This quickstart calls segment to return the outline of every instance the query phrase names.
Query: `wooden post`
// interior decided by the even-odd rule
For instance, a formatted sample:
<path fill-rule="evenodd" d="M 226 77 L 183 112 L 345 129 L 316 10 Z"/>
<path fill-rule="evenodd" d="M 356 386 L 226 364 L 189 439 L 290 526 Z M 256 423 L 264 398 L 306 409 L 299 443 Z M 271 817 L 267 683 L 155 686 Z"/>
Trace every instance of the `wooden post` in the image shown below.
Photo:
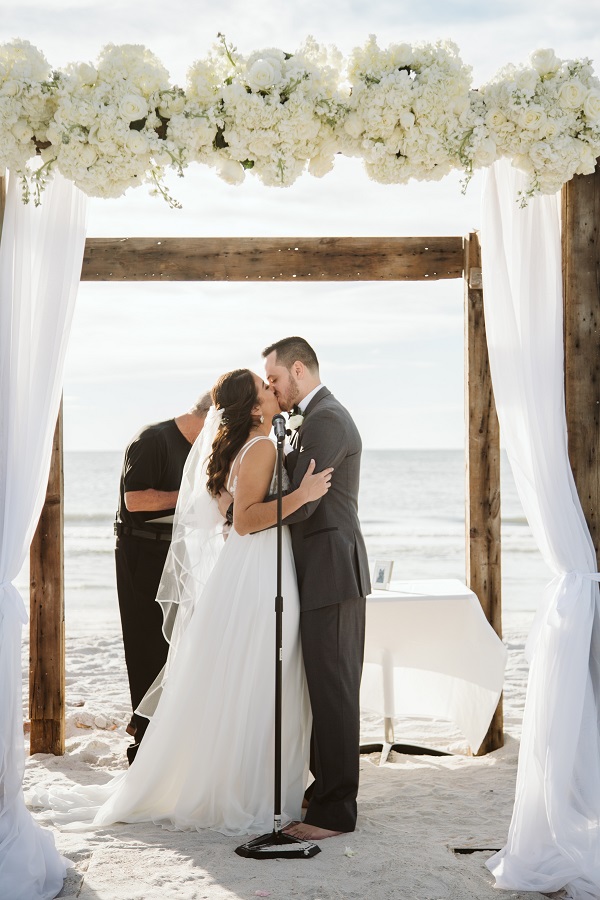
<path fill-rule="evenodd" d="M 562 193 L 562 243 L 564 310 L 565 373 L 565 395 L 569 456 L 579 496 L 596 552 L 597 564 L 600 559 L 600 269 L 600 169 L 597 164 L 595 173 L 587 176 L 575 176 L 564 185 Z"/>
<path fill-rule="evenodd" d="M 64 603 L 63 494 L 62 402 L 55 430 L 49 479 L 45 502 L 30 550 L 30 651 L 29 706 L 31 725 L 30 753 L 51 753 L 62 756 L 65 751 L 65 644 Z"/>
<path fill-rule="evenodd" d="M 481 265 L 481 251 L 478 233 L 472 231 L 465 240 L 465 408 L 466 430 L 466 580 L 468 585 L 479 598 L 486 617 L 498 635 L 502 637 L 501 614 L 501 562 L 500 465 L 499 427 L 493 395 L 485 329 Z M 502 697 L 478 754 L 479 756 L 504 746 Z"/>

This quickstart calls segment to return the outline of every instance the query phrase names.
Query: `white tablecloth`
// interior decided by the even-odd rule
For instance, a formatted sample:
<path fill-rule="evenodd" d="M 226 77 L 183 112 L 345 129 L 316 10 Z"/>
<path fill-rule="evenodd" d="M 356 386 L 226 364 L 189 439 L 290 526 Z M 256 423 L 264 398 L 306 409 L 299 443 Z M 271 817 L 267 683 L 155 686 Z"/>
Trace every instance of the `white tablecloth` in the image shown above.
<path fill-rule="evenodd" d="M 454 721 L 476 753 L 485 736 L 502 690 L 507 650 L 486 619 L 476 595 L 457 579 L 429 581 L 393 581 L 388 590 L 376 590 L 367 598 L 365 662 L 361 690 L 361 708 L 375 711 L 386 717 L 409 715 L 443 718 Z"/>

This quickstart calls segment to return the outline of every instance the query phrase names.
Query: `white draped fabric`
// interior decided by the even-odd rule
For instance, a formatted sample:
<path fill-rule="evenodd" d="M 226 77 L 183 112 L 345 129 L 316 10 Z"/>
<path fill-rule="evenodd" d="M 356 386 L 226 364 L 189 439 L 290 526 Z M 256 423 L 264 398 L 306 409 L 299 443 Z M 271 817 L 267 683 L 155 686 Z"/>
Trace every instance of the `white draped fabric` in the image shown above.
<path fill-rule="evenodd" d="M 523 507 L 541 552 L 555 576 L 545 589 L 528 644 L 530 670 L 518 769 L 515 804 L 506 847 L 487 862 L 500 888 L 552 892 L 567 885 L 570 898 L 600 898 L 600 624 L 595 552 L 581 508 L 568 459 L 563 377 L 562 285 L 559 203 L 557 196 L 536 197 L 522 210 L 515 201 L 526 179 L 503 160 L 486 173 L 483 204 L 482 241 L 485 317 L 493 384 L 502 435 Z"/>
<path fill-rule="evenodd" d="M 27 618 L 24 602 L 12 582 L 23 565 L 43 505 L 48 478 L 53 435 L 60 403 L 63 367 L 80 274 L 85 241 L 87 198 L 69 182 L 57 175 L 45 192 L 42 207 L 22 204 L 17 180 L 10 177 L 0 250 L 0 687 L 0 900 L 44 900 L 55 897 L 62 887 L 66 866 L 56 849 L 51 833 L 38 827 L 25 807 L 22 790 L 24 763 L 21 658 L 21 630 Z"/>

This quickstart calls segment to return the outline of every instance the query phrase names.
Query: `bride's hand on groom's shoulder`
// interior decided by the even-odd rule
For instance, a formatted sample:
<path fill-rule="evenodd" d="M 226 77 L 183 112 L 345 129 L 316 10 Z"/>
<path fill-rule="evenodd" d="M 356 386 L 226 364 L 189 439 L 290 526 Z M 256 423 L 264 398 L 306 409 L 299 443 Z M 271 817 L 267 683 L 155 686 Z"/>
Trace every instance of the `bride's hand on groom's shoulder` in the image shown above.
<path fill-rule="evenodd" d="M 306 503 L 319 499 L 325 495 L 331 486 L 331 479 L 334 469 L 330 467 L 324 469 L 320 472 L 316 473 L 314 472 L 316 464 L 312 458 L 300 485 L 300 489 L 305 491 L 306 495 Z"/>

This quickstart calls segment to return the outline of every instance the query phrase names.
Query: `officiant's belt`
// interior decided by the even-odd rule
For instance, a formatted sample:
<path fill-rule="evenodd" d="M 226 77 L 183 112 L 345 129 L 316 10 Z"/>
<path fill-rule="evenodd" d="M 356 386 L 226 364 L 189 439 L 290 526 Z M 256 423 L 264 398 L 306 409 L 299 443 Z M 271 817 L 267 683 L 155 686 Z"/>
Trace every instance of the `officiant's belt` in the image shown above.
<path fill-rule="evenodd" d="M 114 523 L 114 533 L 118 536 L 126 535 L 146 539 L 157 541 L 172 541 L 172 533 L 148 531 L 144 530 L 136 529 L 121 523 Z"/>

